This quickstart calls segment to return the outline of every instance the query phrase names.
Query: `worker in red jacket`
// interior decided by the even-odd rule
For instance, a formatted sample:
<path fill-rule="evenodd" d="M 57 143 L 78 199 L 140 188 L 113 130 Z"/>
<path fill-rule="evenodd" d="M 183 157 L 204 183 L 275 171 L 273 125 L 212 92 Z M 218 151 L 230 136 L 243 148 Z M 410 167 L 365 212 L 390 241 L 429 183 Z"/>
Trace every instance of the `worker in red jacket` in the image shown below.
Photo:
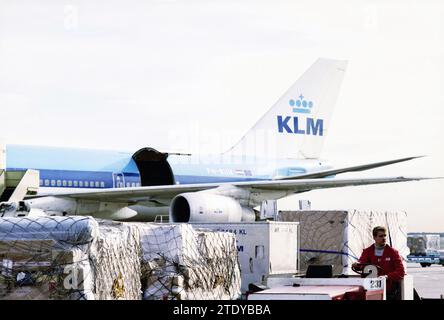
<path fill-rule="evenodd" d="M 357 263 L 353 264 L 355 268 L 359 268 L 359 264 L 369 264 L 378 266 L 378 276 L 385 276 L 386 280 L 387 300 L 395 299 L 400 299 L 400 281 L 404 278 L 405 272 L 404 266 L 401 258 L 397 250 L 391 247 L 386 243 L 387 239 L 387 228 L 380 226 L 376 226 L 372 232 L 375 243 L 363 250 L 362 254 Z"/>

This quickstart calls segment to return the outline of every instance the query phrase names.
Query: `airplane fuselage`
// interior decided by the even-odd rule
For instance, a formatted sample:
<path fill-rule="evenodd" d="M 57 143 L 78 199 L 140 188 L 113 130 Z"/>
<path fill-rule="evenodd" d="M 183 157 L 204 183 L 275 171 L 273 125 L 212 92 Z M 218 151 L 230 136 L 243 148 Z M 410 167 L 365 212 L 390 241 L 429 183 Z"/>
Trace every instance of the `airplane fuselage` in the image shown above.
<path fill-rule="evenodd" d="M 17 170 L 36 169 L 40 172 L 39 194 L 43 195 L 47 193 L 68 192 L 72 189 L 90 189 L 126 188 L 153 185 L 213 183 L 263 180 L 269 180 L 279 177 L 292 176 L 326 169 L 331 167 L 323 161 L 313 159 L 305 160 L 262 158 L 253 158 L 238 156 L 210 155 L 170 155 L 163 161 L 142 158 L 142 160 L 135 158 L 133 153 L 126 152 L 99 150 L 62 148 L 18 145 L 6 145 L 6 170 Z"/>

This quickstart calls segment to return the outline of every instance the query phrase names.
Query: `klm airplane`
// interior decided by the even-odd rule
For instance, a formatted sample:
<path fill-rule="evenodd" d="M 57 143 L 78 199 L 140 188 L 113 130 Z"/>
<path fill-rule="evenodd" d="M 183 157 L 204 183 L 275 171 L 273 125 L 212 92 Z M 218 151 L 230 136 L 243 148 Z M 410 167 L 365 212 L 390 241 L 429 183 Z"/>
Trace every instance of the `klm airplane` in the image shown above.
<path fill-rule="evenodd" d="M 91 215 L 96 217 L 117 220 L 152 221 L 157 215 L 169 215 L 170 222 L 228 222 L 253 221 L 257 218 L 254 209 L 265 200 L 279 199 L 294 194 L 317 189 L 421 180 L 426 178 L 373 178 L 341 179 L 334 177 L 341 173 L 367 170 L 413 159 L 412 157 L 336 169 L 319 158 L 323 143 L 328 133 L 330 120 L 346 68 L 346 61 L 318 59 L 248 132 L 230 150 L 218 155 L 196 155 L 162 152 L 149 147 L 130 152 L 10 145 L 6 145 L 6 160 L 7 170 L 18 170 L 37 169 L 40 173 L 39 195 L 25 199 L 26 207 L 53 215 Z"/>

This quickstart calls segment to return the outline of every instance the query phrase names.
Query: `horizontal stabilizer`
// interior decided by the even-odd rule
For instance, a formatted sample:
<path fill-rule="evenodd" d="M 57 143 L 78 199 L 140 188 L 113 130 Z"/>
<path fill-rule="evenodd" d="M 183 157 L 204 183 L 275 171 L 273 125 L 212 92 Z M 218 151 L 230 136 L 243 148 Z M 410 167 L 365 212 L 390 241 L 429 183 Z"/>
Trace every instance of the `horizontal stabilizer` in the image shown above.
<path fill-rule="evenodd" d="M 281 177 L 274 180 L 289 180 L 304 179 L 308 179 L 323 178 L 332 176 L 343 173 L 352 172 L 363 171 L 389 165 L 414 159 L 423 157 L 425 156 L 417 156 L 413 157 L 410 157 L 392 160 L 374 163 L 343 168 L 326 170 L 310 173 L 293 176 Z"/>

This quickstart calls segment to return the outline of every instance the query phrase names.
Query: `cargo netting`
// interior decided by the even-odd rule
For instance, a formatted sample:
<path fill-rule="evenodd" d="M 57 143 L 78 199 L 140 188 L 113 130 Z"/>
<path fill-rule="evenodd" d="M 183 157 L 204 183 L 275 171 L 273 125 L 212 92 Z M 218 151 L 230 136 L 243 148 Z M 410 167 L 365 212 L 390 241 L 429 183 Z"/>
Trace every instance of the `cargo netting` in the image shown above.
<path fill-rule="evenodd" d="M 127 223 L 98 220 L 88 217 L 73 216 L 69 217 L 5 218 L 0 219 L 0 299 L 110 300 L 161 299 L 237 299 L 240 295 L 240 273 L 234 234 L 194 230 L 190 225 L 181 224 Z"/>
<path fill-rule="evenodd" d="M 144 299 L 208 300 L 213 299 L 224 300 L 239 299 L 241 279 L 235 236 L 231 233 L 210 231 L 201 229 L 195 229 L 189 224 L 156 225 L 152 224 L 134 224 L 139 227 L 143 255 L 142 260 L 142 282 Z"/>

